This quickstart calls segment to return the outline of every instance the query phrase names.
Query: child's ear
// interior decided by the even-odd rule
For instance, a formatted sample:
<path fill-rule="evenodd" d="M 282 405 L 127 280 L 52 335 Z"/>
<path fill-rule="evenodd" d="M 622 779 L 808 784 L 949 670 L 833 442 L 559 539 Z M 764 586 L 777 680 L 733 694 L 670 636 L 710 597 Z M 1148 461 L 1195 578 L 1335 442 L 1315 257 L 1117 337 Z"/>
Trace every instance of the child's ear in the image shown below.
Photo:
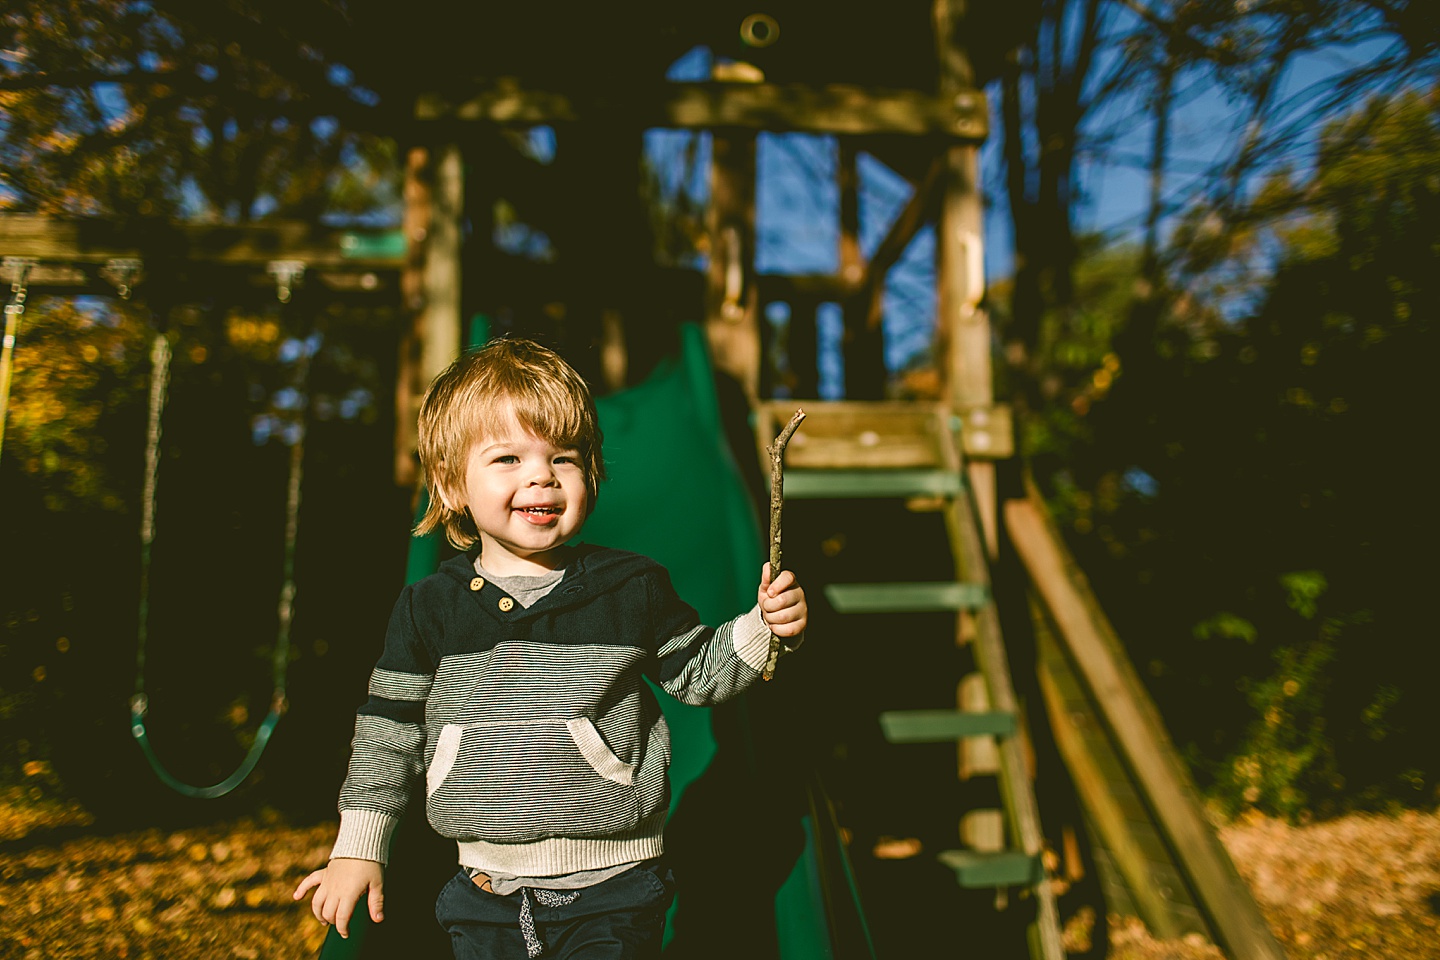
<path fill-rule="evenodd" d="M 439 478 L 444 477 L 444 467 L 445 461 L 441 460 L 436 465 L 431 477 L 436 480 L 434 488 L 429 491 L 432 498 L 438 498 L 445 509 L 451 512 L 456 512 L 454 506 L 455 499 L 447 488 L 445 481 Z"/>
<path fill-rule="evenodd" d="M 461 512 L 456 507 L 457 498 L 453 496 L 452 492 L 448 490 L 444 484 L 440 484 L 433 493 L 440 501 L 446 510 L 453 513 Z"/>

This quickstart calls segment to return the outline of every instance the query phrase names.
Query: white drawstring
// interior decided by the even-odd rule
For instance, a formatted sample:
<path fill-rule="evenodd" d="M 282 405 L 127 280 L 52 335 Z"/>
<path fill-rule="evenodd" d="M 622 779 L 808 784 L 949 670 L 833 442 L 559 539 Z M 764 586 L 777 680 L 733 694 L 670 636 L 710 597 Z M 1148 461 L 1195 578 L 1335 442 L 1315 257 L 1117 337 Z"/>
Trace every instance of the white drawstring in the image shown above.
<path fill-rule="evenodd" d="M 528 957 L 532 960 L 542 955 L 545 948 L 537 933 L 531 901 L 531 896 L 543 906 L 552 907 L 565 906 L 575 901 L 580 895 L 580 890 L 565 893 L 543 889 L 534 889 L 526 887 L 522 889 L 522 897 L 519 915 L 519 924 L 526 946 Z"/>

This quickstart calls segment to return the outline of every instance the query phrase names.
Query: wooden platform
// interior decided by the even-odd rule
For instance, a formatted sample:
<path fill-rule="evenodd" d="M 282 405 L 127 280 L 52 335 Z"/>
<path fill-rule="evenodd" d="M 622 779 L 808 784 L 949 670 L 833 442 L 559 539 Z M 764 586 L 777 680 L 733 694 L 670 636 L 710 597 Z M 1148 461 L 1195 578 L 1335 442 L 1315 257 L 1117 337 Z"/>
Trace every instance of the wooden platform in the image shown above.
<path fill-rule="evenodd" d="M 957 445 L 966 458 L 1001 459 L 1013 454 L 1011 414 L 1006 405 L 993 405 L 956 413 L 943 403 L 931 401 L 817 401 L 785 400 L 763 402 L 758 408 L 756 429 L 757 447 L 763 462 L 765 448 L 798 408 L 806 410 L 806 419 L 789 444 L 786 455 L 786 471 L 829 470 L 900 470 L 933 469 L 959 472 L 960 462 L 950 453 Z"/>

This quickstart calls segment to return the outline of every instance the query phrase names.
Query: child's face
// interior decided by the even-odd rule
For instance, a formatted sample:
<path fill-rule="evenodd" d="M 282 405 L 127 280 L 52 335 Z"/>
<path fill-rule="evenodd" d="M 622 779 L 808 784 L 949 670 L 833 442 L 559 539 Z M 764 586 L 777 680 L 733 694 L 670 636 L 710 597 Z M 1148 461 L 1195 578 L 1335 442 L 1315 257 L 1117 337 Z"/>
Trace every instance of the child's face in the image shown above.
<path fill-rule="evenodd" d="M 453 509 L 468 508 L 480 534 L 483 562 L 487 570 L 498 575 L 528 574 L 554 568 L 561 563 L 560 547 L 578 533 L 588 515 L 588 493 L 578 450 L 559 447 L 526 431 L 510 412 L 504 420 L 472 446 L 466 469 L 462 501 L 447 504 Z"/>

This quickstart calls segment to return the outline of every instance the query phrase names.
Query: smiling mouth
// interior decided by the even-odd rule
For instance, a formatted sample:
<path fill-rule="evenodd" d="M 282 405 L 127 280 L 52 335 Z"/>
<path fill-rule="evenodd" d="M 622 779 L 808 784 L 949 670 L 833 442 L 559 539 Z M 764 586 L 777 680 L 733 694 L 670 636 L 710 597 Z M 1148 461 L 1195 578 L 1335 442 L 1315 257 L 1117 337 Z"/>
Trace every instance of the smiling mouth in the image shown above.
<path fill-rule="evenodd" d="M 548 516 L 562 514 L 562 508 L 557 506 L 534 506 L 530 507 L 517 508 L 517 512 L 523 513 L 532 516 Z"/>

